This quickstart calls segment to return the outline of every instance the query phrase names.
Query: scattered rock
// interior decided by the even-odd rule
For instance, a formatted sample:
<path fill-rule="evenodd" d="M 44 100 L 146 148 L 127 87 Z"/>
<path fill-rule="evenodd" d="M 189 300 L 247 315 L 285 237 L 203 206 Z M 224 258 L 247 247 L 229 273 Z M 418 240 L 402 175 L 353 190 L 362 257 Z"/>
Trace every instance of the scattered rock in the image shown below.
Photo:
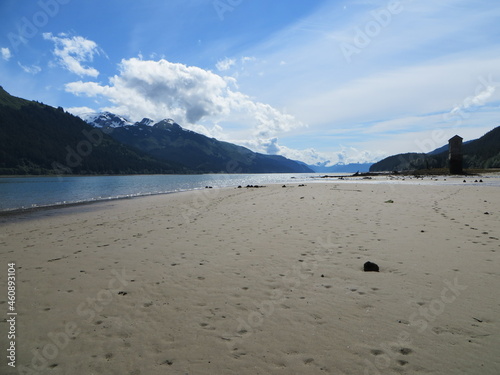
<path fill-rule="evenodd" d="M 364 272 L 379 272 L 379 266 L 376 264 L 369 261 L 367 261 L 364 265 Z"/>
<path fill-rule="evenodd" d="M 394 203 L 394 201 L 392 200 L 388 200 L 383 203 Z"/>

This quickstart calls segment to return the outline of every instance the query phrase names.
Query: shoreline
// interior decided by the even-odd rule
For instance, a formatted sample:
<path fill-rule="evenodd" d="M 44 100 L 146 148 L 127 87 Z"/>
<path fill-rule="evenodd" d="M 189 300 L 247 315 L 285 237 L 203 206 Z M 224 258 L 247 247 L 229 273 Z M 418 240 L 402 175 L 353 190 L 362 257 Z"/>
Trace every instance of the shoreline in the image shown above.
<path fill-rule="evenodd" d="M 106 198 L 77 202 L 59 203 L 32 207 L 22 208 L 17 208 L 4 210 L 0 210 L 0 225 L 2 218 L 16 217 L 21 216 L 28 215 L 40 212 L 52 210 L 56 210 L 68 208 L 73 208 L 90 205 L 102 203 L 118 201 L 123 200 L 140 198 L 179 193 L 191 191 L 196 191 L 201 189 L 193 189 L 191 190 L 179 191 L 173 192 L 153 193 L 133 196 L 115 197 Z"/>
<path fill-rule="evenodd" d="M 500 188 L 500 172 L 493 172 L 476 175 L 424 175 L 380 173 L 362 173 L 350 175 L 332 176 L 327 175 L 310 177 L 310 183 L 344 183 L 360 183 L 389 184 L 395 182 L 405 181 L 406 184 L 419 184 L 419 181 L 424 181 L 431 185 L 437 181 L 443 182 L 448 181 L 450 185 L 461 185 L 463 178 L 478 176 L 486 178 L 499 178 L 498 184 Z M 153 193 L 146 193 L 137 195 L 112 197 L 88 200 L 76 202 L 58 203 L 29 207 L 0 210 L 0 225 L 3 218 L 17 217 L 47 210 L 54 210 L 95 204 L 160 195 L 173 194 L 207 189 L 200 187 L 191 189 L 184 190 Z M 236 186 L 228 186 L 224 187 L 215 187 L 215 189 L 227 189 L 236 188 Z M 289 185 L 300 184 L 292 179 L 288 183 Z M 270 186 L 275 185 L 282 185 L 282 183 L 271 183 Z M 481 183 L 487 184 L 487 182 L 481 180 Z M 477 182 L 469 181 L 469 183 L 479 183 Z M 71 176 L 74 177 L 86 177 L 84 176 Z"/>

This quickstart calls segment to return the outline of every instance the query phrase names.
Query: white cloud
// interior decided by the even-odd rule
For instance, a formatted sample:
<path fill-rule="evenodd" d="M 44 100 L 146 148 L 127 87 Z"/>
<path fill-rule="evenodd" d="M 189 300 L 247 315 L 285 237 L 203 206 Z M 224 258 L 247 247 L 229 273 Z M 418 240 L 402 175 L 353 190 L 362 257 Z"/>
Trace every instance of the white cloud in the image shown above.
<path fill-rule="evenodd" d="M 96 113 L 97 112 L 93 109 L 88 107 L 83 106 L 85 107 L 75 107 L 65 108 L 66 111 L 76 116 L 83 118 L 87 115 Z"/>
<path fill-rule="evenodd" d="M 18 62 L 18 64 L 22 69 L 24 72 L 35 75 L 39 73 L 42 69 L 38 66 L 34 65 L 30 66 L 25 66 Z"/>
<path fill-rule="evenodd" d="M 53 36 L 52 33 L 44 33 L 43 35 L 44 39 L 54 42 L 55 46 L 53 53 L 57 57 L 60 64 L 67 70 L 80 76 L 80 77 L 85 76 L 97 77 L 99 73 L 95 68 L 83 65 L 83 63 L 92 62 L 94 55 L 99 55 L 101 52 L 96 43 L 80 36 L 68 37 L 67 34 L 62 33 L 57 36 Z"/>
<path fill-rule="evenodd" d="M 325 2 L 318 10 L 248 49 L 220 49 L 221 60 L 215 65 L 220 75 L 201 69 L 162 61 L 123 60 L 120 73 L 106 84 L 93 82 L 74 82 L 66 86 L 69 92 L 110 100 L 105 109 L 131 117 L 172 117 L 182 124 L 208 135 L 244 145 L 260 152 L 280 154 L 309 162 L 345 162 L 368 161 L 394 153 L 421 150 L 420 144 L 426 143 L 425 149 L 442 146 L 443 138 L 456 134 L 471 138 L 475 132 L 498 126 L 499 84 L 482 85 L 481 76 L 500 80 L 500 50 L 493 33 L 484 30 L 498 30 L 497 21 L 500 9 L 494 9 L 485 2 L 473 2 L 469 0 L 444 0 L 440 2 L 403 1 L 403 12 L 391 16 L 390 20 L 348 64 L 340 47 L 343 42 L 353 43 L 358 29 L 363 30 L 375 20 L 373 11 L 382 12 L 389 1 L 359 0 L 347 8 L 336 2 Z M 302 132 L 300 121 L 309 123 L 308 132 Z M 432 138 L 432 131 L 442 131 L 445 135 Z M 233 74 L 233 79 L 221 76 Z M 281 146 L 279 142 L 296 147 Z"/>
<path fill-rule="evenodd" d="M 3 59 L 7 61 L 9 61 L 12 56 L 12 55 L 9 48 L 0 48 L 0 52 Z"/>
<path fill-rule="evenodd" d="M 375 151 L 361 150 L 354 147 L 347 147 L 341 146 L 339 151 L 324 152 L 320 152 L 313 148 L 303 149 L 295 149 L 280 145 L 278 142 L 278 138 L 274 137 L 275 138 L 244 140 L 236 142 L 257 152 L 267 154 L 280 155 L 293 160 L 298 160 L 311 165 L 315 165 L 330 166 L 341 163 L 345 164 L 356 163 L 373 163 L 388 155 L 383 151 Z"/>
<path fill-rule="evenodd" d="M 224 60 L 220 61 L 216 64 L 216 68 L 220 71 L 225 71 L 229 70 L 232 66 L 236 64 L 236 60 L 234 59 L 225 58 Z"/>
<path fill-rule="evenodd" d="M 357 154 L 362 162 L 366 156 L 363 150 L 376 157 L 382 149 L 387 154 L 420 150 L 415 140 L 425 141 L 433 131 L 443 131 L 445 135 L 432 142 L 432 146 L 440 147 L 442 138 L 458 134 L 469 138 L 474 130 L 479 137 L 483 129 L 498 126 L 500 91 L 496 83 L 482 85 L 482 80 L 491 75 L 493 80 L 500 81 L 500 50 L 492 33 L 484 30 L 498 30 L 498 17 L 500 9 L 494 9 L 486 3 L 467 0 L 444 0 L 440 2 L 428 2 L 404 1 L 402 13 L 392 15 L 390 20 L 348 64 L 340 48 L 342 42 L 352 43 L 358 28 L 363 31 L 374 18 L 374 11 L 381 12 L 390 2 L 360 0 L 346 9 L 336 2 L 326 2 L 317 11 L 247 50 L 240 52 L 247 56 L 257 56 L 259 64 L 248 64 L 245 75 L 239 74 L 238 83 L 241 90 L 277 107 L 286 107 L 293 116 L 309 124 L 307 132 L 294 132 L 279 140 L 284 144 L 298 145 L 297 156 L 302 152 L 303 160 L 315 157 L 308 147 L 314 147 L 318 154 L 332 160 L 340 153 L 350 158 Z M 452 122 L 445 122 L 445 114 Z M 496 111 L 498 120 L 492 120 Z"/>
<path fill-rule="evenodd" d="M 109 86 L 93 82 L 74 82 L 66 84 L 66 91 L 79 95 L 85 95 L 89 97 L 101 97 L 109 101 L 112 105 L 101 108 L 136 120 L 146 117 L 155 119 L 172 118 L 183 125 L 194 129 L 194 126 L 204 126 L 206 133 L 222 134 L 226 131 L 225 127 L 237 124 L 239 131 L 244 133 L 246 138 L 264 139 L 272 137 L 303 125 L 291 115 L 284 113 L 269 105 L 256 101 L 244 94 L 234 90 L 236 82 L 234 78 L 224 77 L 198 67 L 169 62 L 168 60 L 148 61 L 133 58 L 121 60 L 120 73 L 111 78 Z M 219 126 L 214 128 L 214 124 Z"/>
<path fill-rule="evenodd" d="M 457 114 L 465 110 L 468 110 L 475 107 L 479 107 L 485 104 L 488 99 L 494 94 L 496 90 L 496 86 L 486 86 L 484 90 L 478 93 L 474 96 L 470 96 L 464 99 L 463 103 L 459 105 L 452 109 L 450 113 L 452 115 Z"/>
<path fill-rule="evenodd" d="M 245 64 L 249 62 L 255 62 L 257 59 L 256 58 L 252 56 L 253 57 L 249 56 L 245 56 L 241 58 L 241 63 L 244 64 Z"/>

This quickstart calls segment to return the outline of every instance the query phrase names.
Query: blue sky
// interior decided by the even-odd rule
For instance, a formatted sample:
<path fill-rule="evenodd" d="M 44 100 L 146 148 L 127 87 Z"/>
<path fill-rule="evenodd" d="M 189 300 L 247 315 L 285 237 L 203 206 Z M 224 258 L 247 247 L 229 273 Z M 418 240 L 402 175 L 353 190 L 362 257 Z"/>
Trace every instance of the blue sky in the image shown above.
<path fill-rule="evenodd" d="M 275 153 L 310 163 L 371 162 L 399 152 L 427 152 L 446 143 L 451 136 L 458 134 L 467 140 L 477 138 L 500 124 L 500 5 L 497 0 L 356 0 L 346 1 L 324 0 L 144 0 L 45 0 L 35 1 L 1 0 L 0 5 L 0 83 L 10 94 L 62 107 L 77 115 L 108 110 L 133 120 L 173 118 L 184 127 L 264 153 Z"/>

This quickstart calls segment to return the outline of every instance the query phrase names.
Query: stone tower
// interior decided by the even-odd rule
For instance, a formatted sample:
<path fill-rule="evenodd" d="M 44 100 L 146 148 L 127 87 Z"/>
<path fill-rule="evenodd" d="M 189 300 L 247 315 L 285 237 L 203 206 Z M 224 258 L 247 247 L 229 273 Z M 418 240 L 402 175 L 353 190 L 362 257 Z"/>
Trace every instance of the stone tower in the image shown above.
<path fill-rule="evenodd" d="M 463 138 L 457 135 L 449 139 L 449 162 L 450 174 L 463 174 L 463 163 L 462 144 Z"/>

